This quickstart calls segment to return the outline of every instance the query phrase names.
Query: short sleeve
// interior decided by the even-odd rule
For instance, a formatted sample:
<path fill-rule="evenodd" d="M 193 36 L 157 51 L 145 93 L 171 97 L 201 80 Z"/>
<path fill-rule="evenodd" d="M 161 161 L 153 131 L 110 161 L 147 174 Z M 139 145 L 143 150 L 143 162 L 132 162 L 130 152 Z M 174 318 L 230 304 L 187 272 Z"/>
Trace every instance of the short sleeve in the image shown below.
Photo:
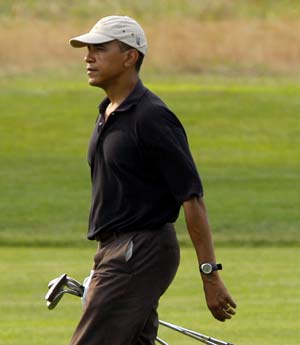
<path fill-rule="evenodd" d="M 194 196 L 203 196 L 203 189 L 200 177 L 190 151 L 186 134 L 183 127 L 178 119 L 167 107 L 161 106 L 153 106 L 143 117 L 139 124 L 139 138 L 144 150 L 148 153 L 163 179 L 167 185 L 170 192 L 173 196 L 180 204 Z"/>

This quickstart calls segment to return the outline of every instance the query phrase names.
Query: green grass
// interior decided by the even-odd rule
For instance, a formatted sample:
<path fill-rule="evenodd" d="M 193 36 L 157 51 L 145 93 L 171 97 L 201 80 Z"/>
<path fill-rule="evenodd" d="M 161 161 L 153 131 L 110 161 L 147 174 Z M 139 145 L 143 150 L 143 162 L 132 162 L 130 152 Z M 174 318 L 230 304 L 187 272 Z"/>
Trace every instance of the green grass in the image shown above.
<path fill-rule="evenodd" d="M 299 259 L 299 169 L 300 147 L 299 97 L 300 85 L 298 80 L 282 78 L 252 79 L 239 78 L 234 79 L 192 75 L 183 76 L 145 75 L 144 82 L 162 97 L 179 116 L 187 131 L 191 148 L 204 183 L 206 200 L 216 243 L 218 260 L 224 264 L 222 275 L 238 305 L 238 314 L 231 322 L 219 323 L 212 318 L 206 307 L 193 251 L 189 246 L 182 214 L 177 223 L 177 231 L 182 244 L 182 262 L 176 280 L 160 304 L 160 318 L 240 345 L 296 343 L 298 336 L 300 294 L 297 263 Z M 90 179 L 86 156 L 87 144 L 97 112 L 97 104 L 104 95 L 101 91 L 87 86 L 84 71 L 71 67 L 68 72 L 51 71 L 34 74 L 12 75 L 2 71 L 0 85 L 0 150 L 1 158 L 0 181 L 0 273 L 1 277 L 0 296 L 0 345 L 17 345 L 21 340 L 24 345 L 67 344 L 81 313 L 80 301 L 66 295 L 61 305 L 51 312 L 47 310 L 43 299 L 48 281 L 64 271 L 82 281 L 91 267 L 95 244 L 85 240 L 90 199 Z M 159 334 L 172 344 L 189 345 L 194 341 L 162 328 Z"/>
<path fill-rule="evenodd" d="M 299 186 L 300 130 L 299 114 L 300 102 L 299 94 L 300 86 L 297 81 L 284 79 L 226 79 L 197 76 L 186 76 L 176 77 L 146 75 L 143 82 L 159 94 L 181 119 L 187 131 L 192 152 L 203 180 L 207 205 L 216 243 L 224 245 L 299 245 L 298 232 L 300 224 L 298 213 Z M 84 245 L 90 199 L 90 179 L 86 156 L 87 145 L 97 112 L 97 104 L 103 96 L 102 92 L 87 85 L 83 70 L 73 69 L 70 74 L 61 72 L 20 75 L 4 75 L 1 82 L 0 107 L 1 118 L 0 135 L 1 166 L 0 175 L 0 245 L 54 245 L 63 246 Z M 182 214 L 177 223 L 178 232 L 182 242 L 188 241 Z"/>
<path fill-rule="evenodd" d="M 223 323 L 216 322 L 207 310 L 193 250 L 188 248 L 183 248 L 181 265 L 176 278 L 171 287 L 161 301 L 159 310 L 161 319 L 190 328 L 215 337 L 230 341 L 237 345 L 248 345 L 259 344 L 268 345 L 295 344 L 299 338 L 299 305 L 300 301 L 299 266 L 299 250 L 295 248 L 217 248 L 218 260 L 224 263 L 223 279 L 238 304 L 237 314 L 233 320 Z M 1 277 L 0 298 L 0 345 L 17 345 L 22 338 L 22 344 L 27 345 L 67 344 L 81 314 L 81 301 L 73 296 L 65 296 L 55 310 L 48 312 L 44 298 L 49 280 L 65 272 L 81 281 L 89 272 L 95 248 L 68 249 L 56 248 L 25 248 L 7 247 L 0 250 L 0 273 Z M 184 345 L 195 344 L 195 341 L 162 328 L 159 334 L 172 345 Z"/>

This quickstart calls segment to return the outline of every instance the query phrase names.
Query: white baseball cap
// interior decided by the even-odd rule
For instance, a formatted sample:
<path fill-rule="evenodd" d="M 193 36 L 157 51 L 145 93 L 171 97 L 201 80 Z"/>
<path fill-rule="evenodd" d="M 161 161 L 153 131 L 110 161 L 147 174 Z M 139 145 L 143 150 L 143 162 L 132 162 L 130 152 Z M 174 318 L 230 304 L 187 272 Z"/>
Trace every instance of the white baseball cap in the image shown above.
<path fill-rule="evenodd" d="M 118 40 L 134 48 L 140 52 L 144 55 L 146 55 L 147 49 L 147 42 L 145 34 L 141 26 L 133 19 L 127 16 L 109 16 L 101 19 L 97 22 L 90 32 L 70 39 L 70 43 L 72 47 L 77 48 L 85 47 L 89 44 L 99 44 L 109 42 L 114 40 Z"/>

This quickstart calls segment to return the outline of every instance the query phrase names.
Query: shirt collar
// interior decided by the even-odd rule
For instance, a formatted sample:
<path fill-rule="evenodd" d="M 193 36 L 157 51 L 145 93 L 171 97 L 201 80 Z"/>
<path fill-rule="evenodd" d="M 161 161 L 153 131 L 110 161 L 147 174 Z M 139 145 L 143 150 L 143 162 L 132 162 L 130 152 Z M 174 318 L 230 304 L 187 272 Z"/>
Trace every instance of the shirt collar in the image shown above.
<path fill-rule="evenodd" d="M 147 90 L 144 86 L 140 78 L 132 91 L 128 96 L 120 105 L 115 111 L 116 112 L 121 112 L 126 111 L 138 103 L 140 99 L 146 91 Z M 100 103 L 99 108 L 100 112 L 102 115 L 110 102 L 109 98 L 107 97 Z"/>

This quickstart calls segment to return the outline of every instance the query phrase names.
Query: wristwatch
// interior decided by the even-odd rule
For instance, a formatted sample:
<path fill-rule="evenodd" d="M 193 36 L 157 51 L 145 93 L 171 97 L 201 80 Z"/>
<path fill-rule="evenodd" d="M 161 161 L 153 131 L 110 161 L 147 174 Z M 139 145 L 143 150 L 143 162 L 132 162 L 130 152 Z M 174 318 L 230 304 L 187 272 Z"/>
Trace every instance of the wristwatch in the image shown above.
<path fill-rule="evenodd" d="M 200 272 L 206 275 L 210 275 L 213 271 L 220 270 L 222 270 L 222 264 L 206 263 L 201 263 L 199 269 L 200 267 Z"/>

